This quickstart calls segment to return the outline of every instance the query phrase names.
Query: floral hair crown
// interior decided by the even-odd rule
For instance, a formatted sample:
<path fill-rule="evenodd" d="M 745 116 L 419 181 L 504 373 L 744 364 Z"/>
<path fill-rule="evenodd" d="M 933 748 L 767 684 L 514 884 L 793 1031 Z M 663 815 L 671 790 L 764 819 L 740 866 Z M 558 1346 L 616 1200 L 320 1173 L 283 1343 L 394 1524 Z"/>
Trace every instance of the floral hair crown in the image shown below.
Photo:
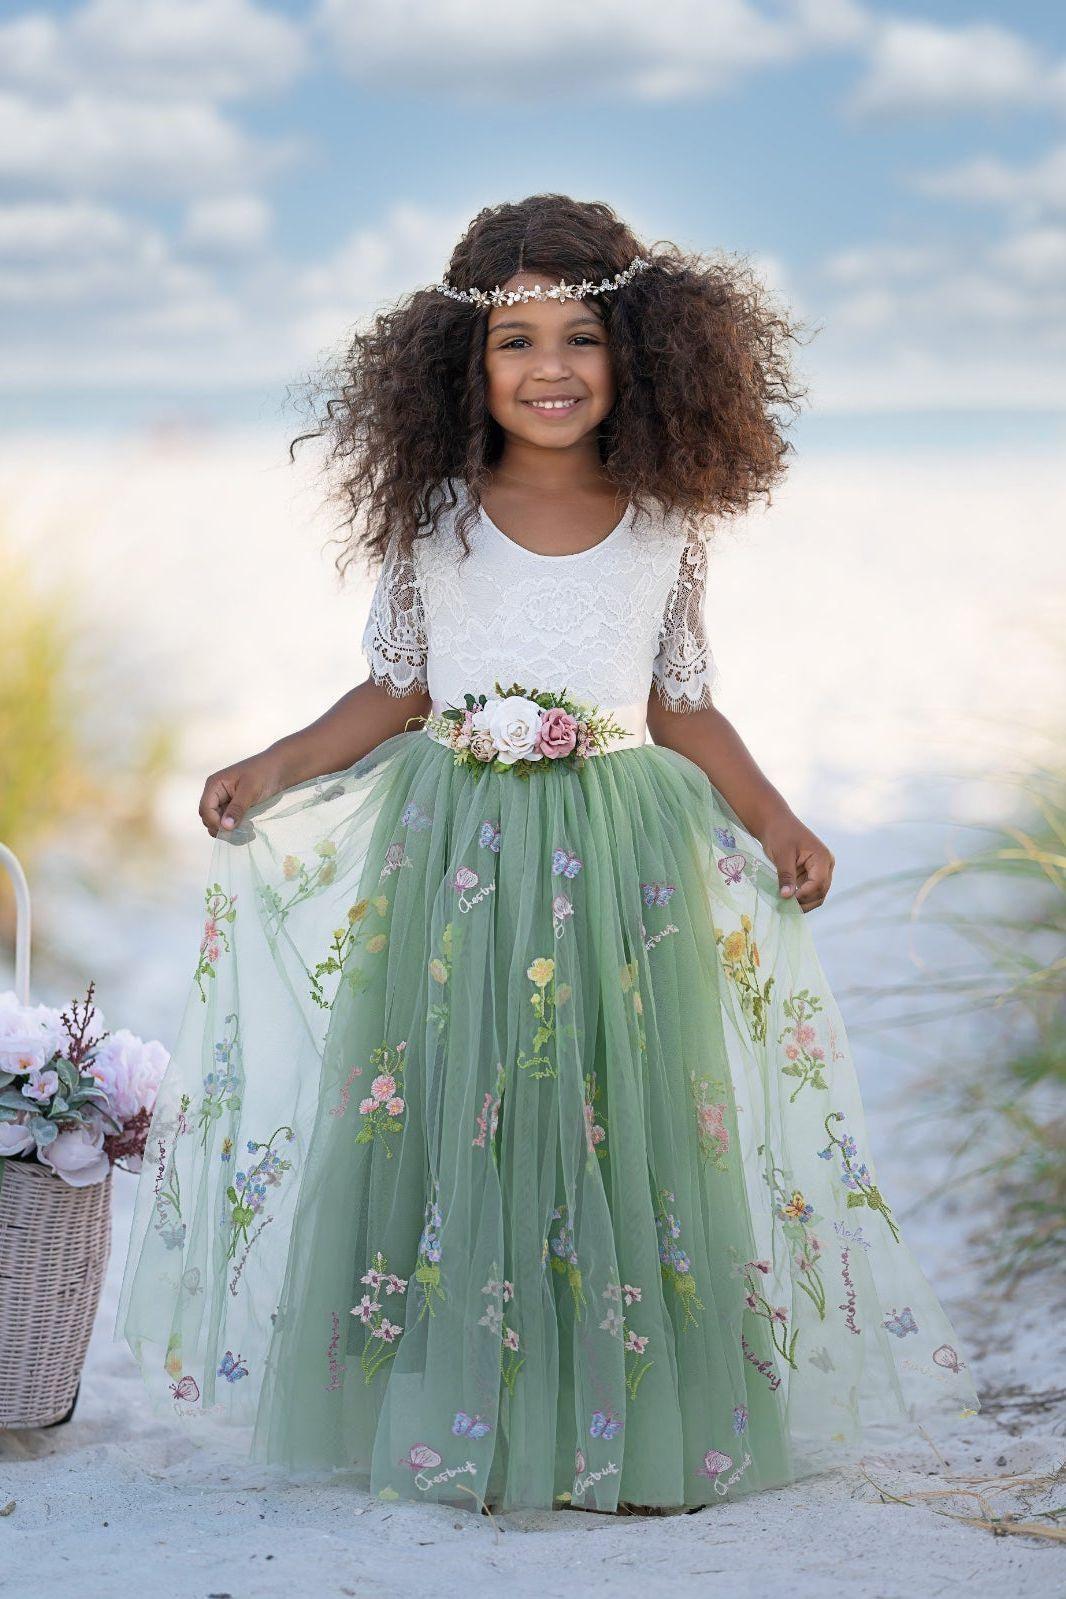
<path fill-rule="evenodd" d="M 538 284 L 526 289 L 505 291 L 499 286 L 487 291 L 476 288 L 461 290 L 454 287 L 445 280 L 433 286 L 436 291 L 452 298 L 481 306 L 492 305 L 508 305 L 529 300 L 559 300 L 578 299 L 618 289 L 628 282 L 636 273 L 652 265 L 649 260 L 636 256 L 626 269 L 617 273 L 613 279 L 604 278 L 598 285 L 586 279 L 571 285 L 563 280 L 547 289 Z"/>

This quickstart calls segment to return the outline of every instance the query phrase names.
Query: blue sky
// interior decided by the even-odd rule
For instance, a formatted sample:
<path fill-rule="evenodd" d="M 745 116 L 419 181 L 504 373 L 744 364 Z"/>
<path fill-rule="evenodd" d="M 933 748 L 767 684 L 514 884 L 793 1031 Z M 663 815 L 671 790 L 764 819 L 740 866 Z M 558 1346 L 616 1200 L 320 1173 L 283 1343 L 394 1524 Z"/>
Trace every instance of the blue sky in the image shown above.
<path fill-rule="evenodd" d="M 481 206 L 549 188 L 610 202 L 643 236 L 750 255 L 776 291 L 823 329 L 801 358 L 812 395 L 802 427 L 814 442 L 1061 442 L 1066 392 L 1066 14 L 1060 4 L 983 5 L 922 0 L 662 0 L 496 9 L 481 0 L 331 0 L 256 5 L 252 0 L 103 0 L 0 7 L 0 311 L 6 355 L 0 374 L 0 419 L 8 428 L 129 429 L 160 422 L 274 424 L 287 418 L 285 393 L 361 318 L 407 288 L 439 277 L 454 239 Z"/>

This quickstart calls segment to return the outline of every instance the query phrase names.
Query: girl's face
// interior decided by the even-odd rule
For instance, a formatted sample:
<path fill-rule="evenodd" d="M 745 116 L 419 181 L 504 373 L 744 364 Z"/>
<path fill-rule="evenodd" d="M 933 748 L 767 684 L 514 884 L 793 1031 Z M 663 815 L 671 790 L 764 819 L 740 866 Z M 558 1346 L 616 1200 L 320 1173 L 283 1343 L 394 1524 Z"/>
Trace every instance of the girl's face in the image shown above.
<path fill-rule="evenodd" d="M 592 298 L 573 300 L 522 301 L 510 306 L 492 306 L 489 312 L 484 360 L 489 411 L 506 434 L 530 445 L 546 448 L 571 448 L 596 430 L 615 402 L 615 383 L 605 328 Z M 503 286 L 510 291 L 556 281 L 538 272 L 515 273 Z"/>

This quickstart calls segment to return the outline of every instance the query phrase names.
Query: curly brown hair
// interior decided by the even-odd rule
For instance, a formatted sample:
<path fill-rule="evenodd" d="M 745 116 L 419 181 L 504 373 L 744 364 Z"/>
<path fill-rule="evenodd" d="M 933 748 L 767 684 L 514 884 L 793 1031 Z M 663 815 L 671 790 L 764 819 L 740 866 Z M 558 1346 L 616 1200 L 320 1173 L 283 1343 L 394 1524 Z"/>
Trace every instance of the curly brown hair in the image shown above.
<path fill-rule="evenodd" d="M 782 478 L 793 446 L 784 434 L 806 391 L 796 385 L 789 357 L 801 325 L 777 305 L 743 257 L 689 253 L 667 240 L 646 248 L 608 205 L 547 193 L 481 210 L 453 249 L 447 275 L 454 288 L 492 288 L 521 270 L 569 282 L 613 277 L 640 254 L 653 264 L 616 291 L 590 298 L 604 321 L 616 385 L 616 402 L 598 430 L 604 477 L 644 511 L 651 500 L 666 514 L 678 513 L 694 524 L 741 513 Z M 466 553 L 468 529 L 478 513 L 480 490 L 502 450 L 503 433 L 487 408 L 483 361 L 488 311 L 421 287 L 377 315 L 307 387 L 312 423 L 289 447 L 314 437 L 327 440 L 324 466 L 349 534 L 336 561 L 341 576 L 356 557 L 381 558 L 394 533 L 403 549 L 434 531 L 442 514 L 458 504 L 449 478 L 465 482 L 471 503 L 456 519 L 455 530 Z"/>

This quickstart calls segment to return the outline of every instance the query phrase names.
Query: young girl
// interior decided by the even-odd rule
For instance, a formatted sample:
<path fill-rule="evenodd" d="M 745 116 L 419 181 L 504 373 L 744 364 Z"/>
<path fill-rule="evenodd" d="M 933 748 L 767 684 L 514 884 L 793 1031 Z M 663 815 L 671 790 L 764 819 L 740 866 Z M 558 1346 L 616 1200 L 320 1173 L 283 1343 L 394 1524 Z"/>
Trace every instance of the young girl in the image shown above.
<path fill-rule="evenodd" d="M 347 1468 L 377 1496 L 495 1507 L 672 1510 L 700 1507 L 827 1468 L 892 1426 L 972 1410 L 978 1401 L 955 1337 L 876 1180 L 845 1035 L 804 919 L 830 889 L 833 855 L 789 809 L 712 701 L 713 668 L 703 629 L 706 521 L 742 510 L 781 476 L 786 449 L 774 411 L 798 403 L 785 355 L 793 331 L 744 269 L 641 244 L 607 206 L 544 195 L 482 211 L 452 253 L 448 281 L 416 291 L 356 338 L 333 379 L 317 434 L 330 435 L 355 553 L 384 557 L 364 641 L 371 675 L 310 726 L 207 779 L 199 812 L 215 842 L 202 942 L 179 1035 L 151 1127 L 118 1320 L 155 1395 L 180 1418 L 247 1428 L 255 1458 L 311 1469 Z"/>

